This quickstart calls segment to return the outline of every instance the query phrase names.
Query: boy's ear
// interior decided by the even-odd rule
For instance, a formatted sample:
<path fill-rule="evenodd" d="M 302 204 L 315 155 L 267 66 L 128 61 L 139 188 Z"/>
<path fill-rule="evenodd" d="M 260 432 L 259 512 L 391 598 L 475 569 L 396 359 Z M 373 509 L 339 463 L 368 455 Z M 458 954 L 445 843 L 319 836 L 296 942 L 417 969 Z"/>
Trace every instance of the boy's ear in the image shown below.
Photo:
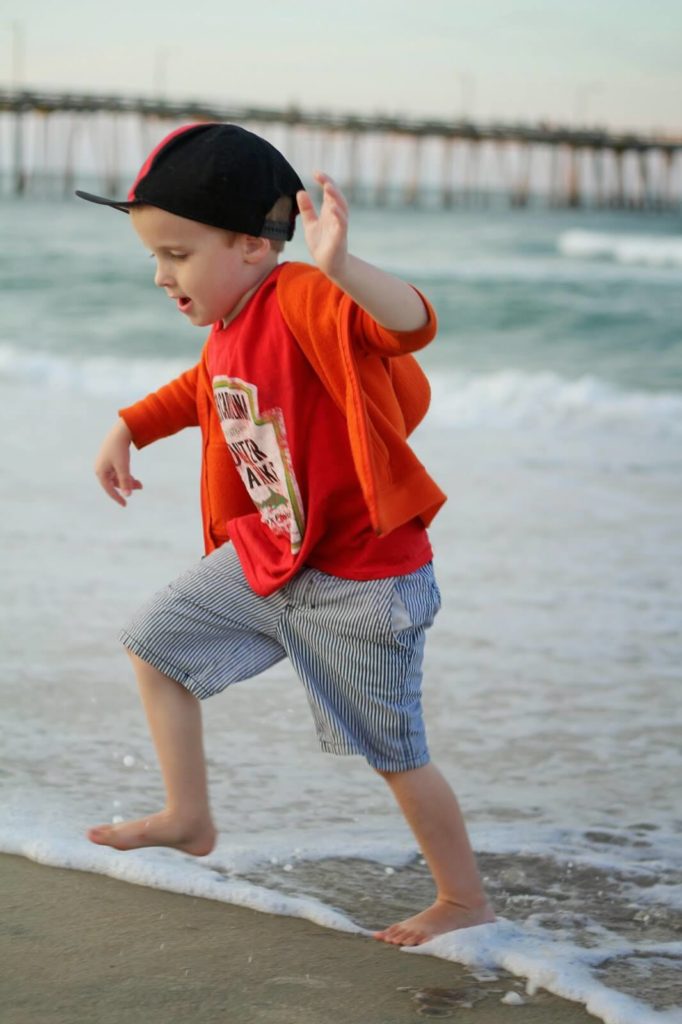
<path fill-rule="evenodd" d="M 271 247 L 268 239 L 260 237 L 243 234 L 241 240 L 242 252 L 245 262 L 252 264 L 257 263 L 270 253 Z"/>

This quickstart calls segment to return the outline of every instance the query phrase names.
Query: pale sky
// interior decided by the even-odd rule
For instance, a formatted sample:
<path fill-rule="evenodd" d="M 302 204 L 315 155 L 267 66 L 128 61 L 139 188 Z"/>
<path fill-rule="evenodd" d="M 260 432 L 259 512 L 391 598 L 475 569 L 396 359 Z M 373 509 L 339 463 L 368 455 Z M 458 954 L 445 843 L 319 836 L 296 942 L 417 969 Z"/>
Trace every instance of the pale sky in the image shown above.
<path fill-rule="evenodd" d="M 203 98 L 217 101 L 369 113 L 472 117 L 484 120 L 539 120 L 682 132 L 682 3 L 678 0 L 414 0 L 347 0 L 333 5 L 309 0 L 183 0 L 120 0 L 109 7 L 86 0 L 5 0 L 0 28 L 0 82 L 7 87 L 17 78 L 24 86 L 149 94 L 161 91 L 170 98 Z"/>

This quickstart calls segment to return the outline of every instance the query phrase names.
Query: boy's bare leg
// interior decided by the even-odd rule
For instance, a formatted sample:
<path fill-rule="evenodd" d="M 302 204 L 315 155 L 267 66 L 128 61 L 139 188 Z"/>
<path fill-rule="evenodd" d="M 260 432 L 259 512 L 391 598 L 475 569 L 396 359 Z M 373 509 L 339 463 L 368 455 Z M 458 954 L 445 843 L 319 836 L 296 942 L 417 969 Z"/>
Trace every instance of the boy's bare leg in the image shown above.
<path fill-rule="evenodd" d="M 134 655 L 130 654 L 160 765 L 167 794 L 166 806 L 162 811 L 144 818 L 115 825 L 102 825 L 90 829 L 87 834 L 92 842 L 122 850 L 151 846 L 168 846 L 199 856 L 209 853 L 215 845 L 216 833 L 210 812 L 203 742 L 200 702 L 181 685 Z"/>
<path fill-rule="evenodd" d="M 428 764 L 420 768 L 403 772 L 379 772 L 387 781 L 417 840 L 433 876 L 437 891 L 436 901 L 423 912 L 373 934 L 376 939 L 399 945 L 417 945 L 447 931 L 493 922 L 495 915 L 486 897 L 458 803 L 449 785 L 434 765 Z"/>

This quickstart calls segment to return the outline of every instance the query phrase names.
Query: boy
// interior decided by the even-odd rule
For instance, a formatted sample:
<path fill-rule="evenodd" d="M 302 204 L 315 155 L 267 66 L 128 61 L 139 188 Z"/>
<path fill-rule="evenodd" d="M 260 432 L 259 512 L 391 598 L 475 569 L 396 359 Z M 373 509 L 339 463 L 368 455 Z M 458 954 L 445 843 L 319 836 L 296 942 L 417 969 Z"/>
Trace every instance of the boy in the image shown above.
<path fill-rule="evenodd" d="M 202 427 L 202 504 L 206 557 L 141 609 L 121 635 L 135 670 L 167 791 L 166 808 L 142 820 L 90 829 L 90 840 L 122 850 L 162 844 L 200 857 L 212 851 L 217 836 L 210 811 L 202 739 L 200 701 L 288 656 L 305 685 L 322 749 L 339 754 L 361 753 L 388 783 L 425 856 L 438 890 L 435 902 L 423 912 L 374 934 L 392 944 L 417 945 L 445 931 L 493 921 L 454 793 L 429 760 L 421 713 L 420 690 L 424 635 L 440 605 L 426 528 L 445 498 L 405 442 L 428 406 L 428 385 L 410 353 L 435 335 L 435 314 L 414 288 L 347 253 L 347 205 L 329 176 L 315 175 L 324 192 L 319 215 L 294 171 L 276 148 L 233 124 L 199 124 L 173 131 L 151 152 L 125 202 L 78 193 L 83 198 L 129 212 L 134 229 L 157 263 L 155 281 L 194 325 L 212 327 L 198 366 L 121 413 L 97 457 L 96 473 L 107 494 L 121 505 L 142 484 L 130 474 L 129 444 L 139 447 L 191 425 Z M 282 243 L 291 238 L 298 212 L 315 265 L 277 262 Z"/>

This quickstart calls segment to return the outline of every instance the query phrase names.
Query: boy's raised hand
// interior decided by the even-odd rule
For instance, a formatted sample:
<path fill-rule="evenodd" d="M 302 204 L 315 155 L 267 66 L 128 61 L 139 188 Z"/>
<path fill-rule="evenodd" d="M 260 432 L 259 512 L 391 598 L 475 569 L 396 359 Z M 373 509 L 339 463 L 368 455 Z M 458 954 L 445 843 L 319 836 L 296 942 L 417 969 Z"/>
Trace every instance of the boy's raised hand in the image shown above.
<path fill-rule="evenodd" d="M 323 189 L 321 208 L 318 214 L 310 197 L 306 191 L 299 191 L 296 196 L 306 241 L 312 256 L 320 270 L 333 280 L 343 277 L 347 261 L 348 205 L 342 192 L 329 175 L 317 171 L 313 177 Z"/>
<path fill-rule="evenodd" d="M 133 490 L 142 489 L 142 483 L 130 474 L 130 445 L 132 437 L 124 420 L 120 418 L 105 438 L 95 461 L 95 472 L 102 487 L 111 498 L 124 508 L 127 504 L 125 498 L 130 496 Z"/>
<path fill-rule="evenodd" d="M 306 241 L 317 267 L 383 328 L 397 332 L 411 332 L 419 330 L 427 324 L 430 315 L 419 293 L 409 284 L 348 252 L 347 244 L 348 226 L 348 205 L 340 189 L 327 174 L 316 172 L 314 178 L 322 186 L 323 192 L 319 216 L 307 192 L 299 191 L 296 196 Z"/>

